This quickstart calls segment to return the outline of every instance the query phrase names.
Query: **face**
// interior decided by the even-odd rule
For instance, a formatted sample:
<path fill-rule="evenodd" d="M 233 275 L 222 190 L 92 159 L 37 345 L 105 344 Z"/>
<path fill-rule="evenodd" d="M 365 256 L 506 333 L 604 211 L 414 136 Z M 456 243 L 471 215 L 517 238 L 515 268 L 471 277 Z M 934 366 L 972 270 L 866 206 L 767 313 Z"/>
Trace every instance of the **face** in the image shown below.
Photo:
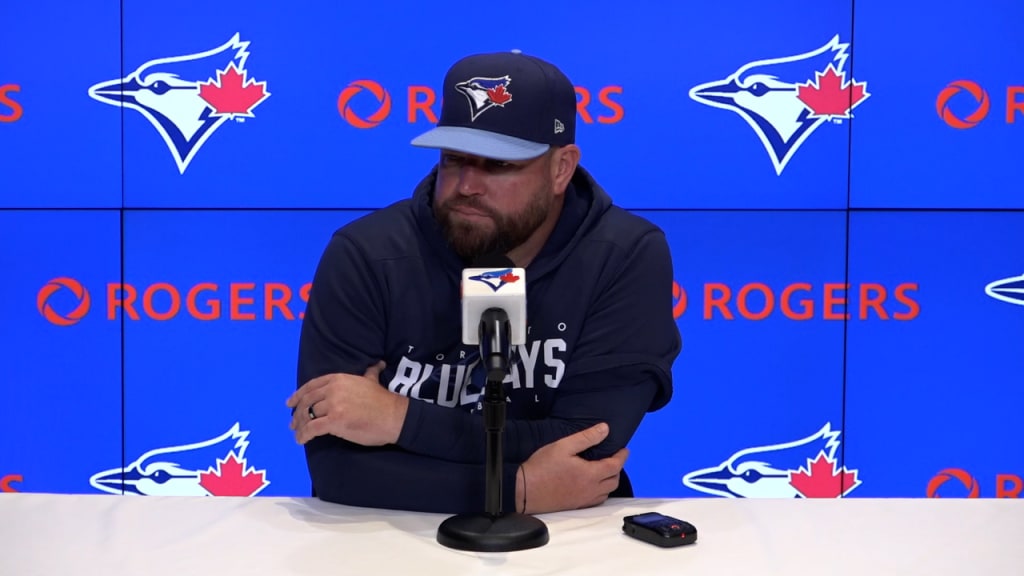
<path fill-rule="evenodd" d="M 450 151 L 442 151 L 437 175 L 434 202 L 434 212 L 450 245 L 464 261 L 470 262 L 479 256 L 497 251 L 505 253 L 527 241 L 545 222 L 549 216 L 555 200 L 551 152 L 529 161 L 502 161 L 487 159 Z"/>

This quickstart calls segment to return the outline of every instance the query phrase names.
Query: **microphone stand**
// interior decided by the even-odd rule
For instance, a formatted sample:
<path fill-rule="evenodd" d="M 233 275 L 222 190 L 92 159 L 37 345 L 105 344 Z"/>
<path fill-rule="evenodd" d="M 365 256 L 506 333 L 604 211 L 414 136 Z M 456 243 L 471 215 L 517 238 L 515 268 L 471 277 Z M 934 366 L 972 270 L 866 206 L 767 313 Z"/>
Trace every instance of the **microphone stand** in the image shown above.
<path fill-rule="evenodd" d="M 506 403 L 503 382 L 509 371 L 510 327 L 506 311 L 492 307 L 482 314 L 479 330 L 480 334 L 481 360 L 485 365 L 487 373 L 483 405 L 483 417 L 486 437 L 485 492 L 485 512 L 481 514 L 461 514 L 449 517 L 438 528 L 437 539 L 440 544 L 453 549 L 483 552 L 505 552 L 541 547 L 549 542 L 548 528 L 539 518 L 523 513 L 502 511 L 502 495 L 503 433 L 506 415 Z"/>

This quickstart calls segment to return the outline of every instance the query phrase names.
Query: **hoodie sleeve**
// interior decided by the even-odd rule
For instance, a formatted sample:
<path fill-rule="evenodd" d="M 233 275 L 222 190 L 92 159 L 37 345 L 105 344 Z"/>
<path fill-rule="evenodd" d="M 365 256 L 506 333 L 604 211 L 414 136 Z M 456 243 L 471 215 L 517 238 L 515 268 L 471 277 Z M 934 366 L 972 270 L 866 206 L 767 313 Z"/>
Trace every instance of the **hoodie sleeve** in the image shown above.
<path fill-rule="evenodd" d="M 609 434 L 605 441 L 581 455 L 586 458 L 596 459 L 609 456 L 628 444 L 646 412 L 657 410 L 667 404 L 672 394 L 672 365 L 681 348 L 681 339 L 672 311 L 673 266 L 667 242 L 661 230 L 654 230 L 643 236 L 599 295 L 586 315 L 586 326 L 570 360 L 549 417 L 539 420 L 507 420 L 504 435 L 504 454 L 507 459 L 518 462 L 525 461 L 539 447 L 602 421 L 609 423 Z M 398 445 L 416 453 L 452 461 L 473 462 L 485 451 L 481 414 L 471 414 L 421 402 L 411 402 Z"/>
<path fill-rule="evenodd" d="M 446 461 L 435 456 L 416 454 L 397 446 L 366 447 L 327 434 L 307 442 L 304 448 L 314 496 L 326 501 L 358 506 L 447 513 L 474 513 L 485 509 L 485 470 L 480 457 L 466 462 Z M 372 270 L 356 245 L 339 232 L 332 237 L 322 255 L 314 275 L 301 328 L 298 355 L 297 387 L 318 376 L 330 373 L 362 374 L 366 368 L 384 357 L 386 308 Z M 514 510 L 516 463 L 504 466 L 502 500 L 503 510 Z"/>
<path fill-rule="evenodd" d="M 367 368 L 384 357 L 386 312 L 381 290 L 366 260 L 359 252 L 355 244 L 347 239 L 342 232 L 335 232 L 320 258 L 309 292 L 300 334 L 298 357 L 298 387 L 318 376 L 331 373 L 363 374 Z"/>

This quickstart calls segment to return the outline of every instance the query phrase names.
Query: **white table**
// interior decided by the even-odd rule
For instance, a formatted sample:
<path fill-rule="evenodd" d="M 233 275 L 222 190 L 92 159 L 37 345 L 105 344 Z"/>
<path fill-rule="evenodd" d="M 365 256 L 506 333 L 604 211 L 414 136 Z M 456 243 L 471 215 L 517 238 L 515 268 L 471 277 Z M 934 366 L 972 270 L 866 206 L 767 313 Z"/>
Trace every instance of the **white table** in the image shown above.
<path fill-rule="evenodd" d="M 597 508 L 539 516 L 549 527 L 551 542 L 542 548 L 508 553 L 476 553 L 447 549 L 436 542 L 436 528 L 447 516 L 346 507 L 303 498 L 209 498 L 26 494 L 0 494 L 0 574 L 14 576 L 309 575 L 506 575 L 547 574 L 568 575 L 786 575 L 938 575 L 1024 576 L 1024 501 L 984 499 L 731 500 L 727 499 L 612 500 Z M 662 550 L 622 535 L 621 516 L 653 510 L 691 521 L 700 531 L 697 545 Z"/>

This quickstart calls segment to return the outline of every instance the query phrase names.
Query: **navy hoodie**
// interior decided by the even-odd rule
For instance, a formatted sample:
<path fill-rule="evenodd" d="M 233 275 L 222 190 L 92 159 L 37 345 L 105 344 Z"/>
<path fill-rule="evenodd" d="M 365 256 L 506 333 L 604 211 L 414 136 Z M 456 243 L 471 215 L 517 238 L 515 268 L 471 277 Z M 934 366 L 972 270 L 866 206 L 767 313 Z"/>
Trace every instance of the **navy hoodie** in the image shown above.
<path fill-rule="evenodd" d="M 326 501 L 359 506 L 445 513 L 479 513 L 485 510 L 485 435 L 480 404 L 485 377 L 476 347 L 461 344 L 460 278 L 464 264 L 448 246 L 430 208 L 436 168 L 419 183 L 412 196 L 352 222 L 333 233 L 316 269 L 301 330 L 298 363 L 298 385 L 328 373 L 360 374 L 382 358 L 387 365 L 380 377 L 381 386 L 411 398 L 402 431 L 396 445 L 365 447 L 327 434 L 304 445 L 314 495 Z M 610 434 L 603 442 L 580 455 L 590 460 L 610 456 L 628 443 L 645 413 L 662 408 L 672 396 L 672 366 L 682 344 L 672 312 L 673 268 L 665 235 L 657 226 L 618 207 L 587 171 L 579 167 L 566 191 L 563 212 L 548 242 L 526 269 L 528 333 L 526 345 L 515 347 L 506 388 L 508 403 L 504 435 L 502 509 L 513 512 L 517 469 L 537 448 L 602 421 L 609 423 Z"/>

